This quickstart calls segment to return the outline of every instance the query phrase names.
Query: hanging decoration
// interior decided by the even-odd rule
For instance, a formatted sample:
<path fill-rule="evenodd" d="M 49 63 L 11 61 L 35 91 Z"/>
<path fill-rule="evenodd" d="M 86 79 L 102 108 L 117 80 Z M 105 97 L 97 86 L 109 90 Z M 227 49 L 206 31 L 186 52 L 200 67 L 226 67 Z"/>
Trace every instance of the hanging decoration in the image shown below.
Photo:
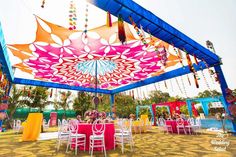
<path fill-rule="evenodd" d="M 181 89 L 178 81 L 176 77 L 175 80 L 178 87 L 181 94 L 183 94 L 182 89 Z"/>
<path fill-rule="evenodd" d="M 182 67 L 184 67 L 182 55 L 180 50 L 174 47 L 174 45 L 172 45 L 177 56 L 180 63 L 181 63 Z"/>
<path fill-rule="evenodd" d="M 69 30 L 75 30 L 76 29 L 77 19 L 76 10 L 76 6 L 73 0 L 70 1 L 69 16 Z"/>
<path fill-rule="evenodd" d="M 220 83 L 219 80 L 218 75 L 214 70 L 210 69 L 210 68 L 204 59 L 203 61 L 207 68 L 211 78 L 213 81 L 213 82 L 217 82 Z"/>
<path fill-rule="evenodd" d="M 155 90 L 158 91 L 158 90 L 155 83 L 154 84 Z"/>
<path fill-rule="evenodd" d="M 124 23 L 122 17 L 123 16 L 119 14 L 118 19 L 118 35 L 119 39 L 123 45 L 126 41 L 126 36 L 125 32 Z"/>
<path fill-rule="evenodd" d="M 183 86 L 183 91 L 186 97 L 188 97 L 184 83 L 183 78 L 183 76 L 179 76 L 181 77 L 182 88 Z"/>
<path fill-rule="evenodd" d="M 112 24 L 111 15 L 109 11 L 107 13 L 107 24 L 106 22 L 107 27 L 112 27 Z"/>
<path fill-rule="evenodd" d="M 167 52 L 164 46 L 162 47 L 156 47 L 155 50 L 157 54 L 157 56 L 161 58 L 161 63 L 164 65 L 162 66 L 166 66 L 167 58 Z"/>
<path fill-rule="evenodd" d="M 206 85 L 208 90 L 211 91 L 209 84 L 206 78 L 203 70 L 201 70 L 201 73 L 204 79 L 204 81 Z"/>
<path fill-rule="evenodd" d="M 193 74 L 196 87 L 197 88 L 199 88 L 198 80 L 199 78 L 196 71 L 195 70 L 193 66 L 192 62 L 190 58 L 190 56 L 186 51 L 186 57 L 188 65 L 190 70 Z"/>
<path fill-rule="evenodd" d="M 170 81 L 171 89 L 172 93 L 174 90 L 173 89 L 173 85 L 171 79 Z"/>
<path fill-rule="evenodd" d="M 187 79 L 190 86 L 191 86 L 190 78 L 189 77 L 187 73 L 186 77 L 187 75 Z"/>
<path fill-rule="evenodd" d="M 165 88 L 168 89 L 166 81 L 164 81 Z"/>
<path fill-rule="evenodd" d="M 51 98 L 53 93 L 53 89 L 51 89 L 50 94 L 50 98 Z"/>
<path fill-rule="evenodd" d="M 41 8 L 44 8 L 45 2 L 45 0 L 42 0 Z"/>
<path fill-rule="evenodd" d="M 84 37 L 87 38 L 88 24 L 88 4 L 86 4 L 85 16 L 85 20 L 84 31 Z"/>
<path fill-rule="evenodd" d="M 197 66 L 199 63 L 197 59 L 196 55 L 194 55 L 194 60 Z"/>
<path fill-rule="evenodd" d="M 133 20 L 131 16 L 129 16 L 130 22 L 131 20 L 132 25 L 136 31 L 137 35 L 141 38 L 140 39 L 144 45 L 147 45 L 147 40 L 146 42 L 144 31 L 142 31 L 144 30 L 140 31 L 137 25 Z M 142 26 L 141 27 L 142 29 Z"/>

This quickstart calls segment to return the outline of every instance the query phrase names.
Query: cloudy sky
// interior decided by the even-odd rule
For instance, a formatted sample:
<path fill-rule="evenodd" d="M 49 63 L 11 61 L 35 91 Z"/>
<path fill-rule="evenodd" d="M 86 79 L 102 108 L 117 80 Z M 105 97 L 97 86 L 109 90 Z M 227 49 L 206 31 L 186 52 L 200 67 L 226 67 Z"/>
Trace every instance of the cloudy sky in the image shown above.
<path fill-rule="evenodd" d="M 205 46 L 206 39 L 213 42 L 217 55 L 222 56 L 223 64 L 222 68 L 227 82 L 230 88 L 236 88 L 236 71 L 235 73 L 236 65 L 236 53 L 234 52 L 236 49 L 236 1 L 234 0 L 157 0 L 133 0 L 182 32 L 202 45 Z M 45 9 L 40 8 L 41 0 L 0 0 L 1 3 L 0 8 L 0 19 L 5 36 L 6 42 L 11 44 L 20 43 L 28 43 L 33 41 L 36 27 L 36 23 L 33 14 L 35 14 L 53 23 L 67 27 L 68 21 L 68 7 L 64 7 L 69 4 L 69 0 L 46 0 Z M 194 96 L 199 92 L 207 89 L 203 79 L 200 80 L 200 89 L 191 86 L 187 86 L 187 82 L 185 77 L 181 78 L 177 78 L 181 89 L 177 91 L 172 89 L 178 89 L 178 87 L 175 79 L 167 80 L 168 87 L 173 86 L 172 88 L 165 89 L 163 82 L 155 86 L 173 95 L 185 96 L 184 91 L 185 89 L 189 96 Z M 96 16 L 96 20 L 89 20 L 89 26 L 91 28 L 105 23 L 107 19 L 102 16 L 99 18 L 105 12 L 99 11 L 93 12 L 95 7 L 91 6 L 89 8 L 89 19 Z M 84 15 L 85 5 L 84 0 L 77 0 L 78 12 L 79 15 Z M 207 71 L 204 71 L 211 89 L 216 89 L 220 91 L 219 84 L 213 82 L 209 79 Z M 148 91 L 148 89 L 153 89 L 153 85 L 140 88 L 140 91 Z M 85 22 L 79 20 L 78 25 L 82 30 Z M 184 86 L 181 82 L 182 78 L 183 80 Z M 17 60 L 12 61 L 17 63 Z"/>

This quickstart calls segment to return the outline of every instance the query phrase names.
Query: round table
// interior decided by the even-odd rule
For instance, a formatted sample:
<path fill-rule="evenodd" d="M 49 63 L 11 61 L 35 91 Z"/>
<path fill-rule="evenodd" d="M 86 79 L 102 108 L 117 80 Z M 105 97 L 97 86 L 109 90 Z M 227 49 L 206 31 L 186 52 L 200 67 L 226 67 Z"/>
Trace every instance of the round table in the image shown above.
<path fill-rule="evenodd" d="M 105 139 L 105 146 L 106 150 L 109 150 L 114 149 L 114 138 L 115 128 L 113 123 L 106 123 L 105 126 L 105 131 L 104 135 Z M 89 139 L 90 135 L 94 134 L 92 132 L 92 124 L 82 123 L 81 124 L 80 122 L 79 127 L 78 133 L 85 134 L 86 134 L 86 148 L 84 149 L 89 150 L 89 141 L 90 143 Z M 102 148 L 96 148 L 93 150 L 98 151 L 102 151 Z M 83 150 L 83 148 L 81 145 L 80 150 Z"/>
<path fill-rule="evenodd" d="M 173 133 L 177 133 L 177 122 L 174 120 L 166 120 L 166 125 L 171 125 L 173 130 Z M 184 121 L 184 126 L 187 126 L 188 124 L 188 123 L 185 119 Z"/>

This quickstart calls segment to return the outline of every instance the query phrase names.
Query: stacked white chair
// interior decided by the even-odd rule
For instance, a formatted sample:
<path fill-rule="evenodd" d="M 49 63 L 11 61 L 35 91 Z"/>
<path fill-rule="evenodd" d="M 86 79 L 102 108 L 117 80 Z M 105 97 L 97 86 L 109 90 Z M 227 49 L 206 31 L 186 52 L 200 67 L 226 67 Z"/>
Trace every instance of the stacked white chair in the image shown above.
<path fill-rule="evenodd" d="M 44 118 L 43 123 L 43 127 L 44 131 L 47 131 L 49 128 L 50 124 L 50 120 L 47 122 Z"/>
<path fill-rule="evenodd" d="M 137 121 L 139 121 L 138 130 L 139 128 L 139 132 L 141 135 L 142 131 L 142 130 L 144 126 L 144 121 L 143 120 L 138 118 Z"/>
<path fill-rule="evenodd" d="M 184 127 L 188 130 L 189 134 L 191 134 L 191 130 L 193 134 L 194 133 L 196 129 L 196 124 L 195 126 L 194 117 L 193 119 L 192 117 L 188 119 L 188 125 Z"/>
<path fill-rule="evenodd" d="M 69 129 L 69 127 L 67 123 L 62 124 L 60 120 L 58 118 L 58 135 L 57 146 L 57 150 L 61 149 L 60 148 L 60 144 L 61 146 L 62 142 L 67 142 L 69 137 L 69 132 L 70 134 Z"/>
<path fill-rule="evenodd" d="M 158 124 L 164 132 L 170 133 L 169 132 L 173 133 L 173 129 L 171 125 L 167 125 L 166 122 L 167 121 L 163 118 L 159 118 L 158 120 Z"/>
<path fill-rule="evenodd" d="M 201 120 L 199 116 L 197 119 L 196 117 L 195 124 L 196 122 L 195 127 L 195 128 L 197 132 L 201 133 Z"/>
<path fill-rule="evenodd" d="M 186 135 L 186 132 L 184 124 L 184 120 L 181 118 L 177 118 L 179 119 L 176 119 L 177 126 L 176 126 L 178 134 L 179 134 L 180 130 L 183 130 Z"/>
<path fill-rule="evenodd" d="M 119 124 L 120 130 L 120 132 L 116 132 L 114 135 L 114 150 L 116 145 L 116 144 L 120 144 L 122 148 L 122 153 L 124 153 L 124 144 L 128 143 L 129 145 L 130 143 L 131 151 L 133 151 L 134 141 L 133 143 L 132 130 L 132 120 L 124 121 L 124 120 Z"/>
<path fill-rule="evenodd" d="M 86 136 L 87 135 L 78 133 L 79 127 L 79 121 L 77 120 L 70 120 L 69 125 L 69 137 L 68 139 L 66 152 L 68 152 L 69 146 L 71 149 L 72 143 L 75 147 L 75 155 L 77 155 L 77 151 L 79 146 L 83 146 L 85 152 L 86 144 Z"/>
<path fill-rule="evenodd" d="M 13 130 L 15 133 L 19 133 L 22 127 L 21 122 L 21 120 L 14 120 L 13 123 Z"/>
<path fill-rule="evenodd" d="M 152 117 L 149 122 L 149 119 L 146 119 L 146 123 L 145 123 L 147 131 L 152 130 Z"/>
<path fill-rule="evenodd" d="M 94 134 L 90 135 L 90 143 L 89 152 L 91 155 L 91 157 L 93 156 L 93 152 L 94 148 L 102 148 L 103 152 L 104 152 L 104 156 L 106 157 L 105 139 L 104 135 L 105 131 L 105 125 L 104 121 L 100 119 L 97 119 L 93 122 L 92 127 L 92 131 L 93 133 Z"/>

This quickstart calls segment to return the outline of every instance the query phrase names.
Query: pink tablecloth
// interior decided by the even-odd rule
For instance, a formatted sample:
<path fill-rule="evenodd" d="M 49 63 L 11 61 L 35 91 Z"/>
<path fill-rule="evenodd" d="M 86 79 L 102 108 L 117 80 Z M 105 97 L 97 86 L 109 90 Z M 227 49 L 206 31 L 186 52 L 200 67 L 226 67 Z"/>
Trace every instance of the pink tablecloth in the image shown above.
<path fill-rule="evenodd" d="M 177 122 L 174 120 L 166 120 L 166 125 L 171 125 L 173 130 L 173 133 L 177 133 Z M 188 124 L 188 122 L 186 121 L 184 121 L 184 126 L 187 126 Z M 183 132 L 181 128 L 180 133 L 184 133 Z"/>
<path fill-rule="evenodd" d="M 113 123 L 109 123 L 105 124 L 105 134 L 104 132 L 105 140 L 105 144 L 106 150 L 109 150 L 114 149 L 114 138 L 115 128 Z M 90 143 L 89 138 L 91 134 L 92 136 L 92 124 L 80 123 L 79 126 L 79 133 L 86 134 L 86 150 L 89 150 L 89 141 Z M 103 149 L 97 148 L 95 149 L 94 150 L 102 151 L 101 150 Z M 80 147 L 81 150 L 83 150 L 83 147 Z"/>

